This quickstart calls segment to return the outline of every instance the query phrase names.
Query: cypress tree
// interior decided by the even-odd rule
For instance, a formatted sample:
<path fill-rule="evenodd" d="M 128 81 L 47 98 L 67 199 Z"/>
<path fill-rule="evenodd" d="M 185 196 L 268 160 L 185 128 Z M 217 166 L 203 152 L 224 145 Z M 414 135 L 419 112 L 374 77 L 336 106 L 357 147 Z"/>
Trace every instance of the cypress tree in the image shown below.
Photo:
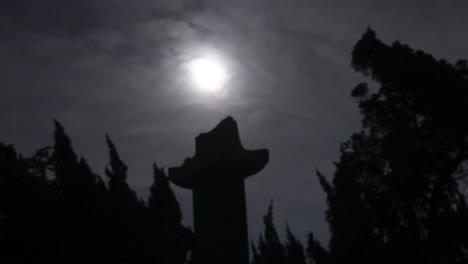
<path fill-rule="evenodd" d="M 182 221 L 182 216 L 180 206 L 176 199 L 175 195 L 173 191 L 170 186 L 168 179 L 163 169 L 158 168 L 157 164 L 155 162 L 153 165 L 153 183 L 150 188 L 150 195 L 148 201 L 148 207 L 149 211 L 153 214 L 157 221 L 161 223 L 165 226 L 178 224 Z"/>
<path fill-rule="evenodd" d="M 150 188 L 150 195 L 148 201 L 148 209 L 152 222 L 151 224 L 153 232 L 157 238 L 156 244 L 162 253 L 159 256 L 164 263 L 183 264 L 186 260 L 187 254 L 190 248 L 191 238 L 191 230 L 181 225 L 182 217 L 180 206 L 170 185 L 164 170 L 159 168 L 154 162 L 153 167 L 153 183 Z"/>
<path fill-rule="evenodd" d="M 109 151 L 109 165 L 105 169 L 105 173 L 108 179 L 109 195 L 107 212 L 108 230 L 109 256 L 111 261 L 134 263 L 139 262 L 140 246 L 139 238 L 144 208 L 143 208 L 138 199 L 135 192 L 131 189 L 127 182 L 127 167 L 120 157 L 116 147 L 107 134 L 106 139 Z"/>
<path fill-rule="evenodd" d="M 287 235 L 287 239 L 285 245 L 286 259 L 285 263 L 290 264 L 306 264 L 306 259 L 303 245 L 302 244 L 294 235 L 291 231 L 289 227 L 290 226 L 287 226 L 286 231 Z"/>
<path fill-rule="evenodd" d="M 324 248 L 322 247 L 321 243 L 317 240 L 315 238 L 313 234 L 314 233 L 309 233 L 308 236 L 306 252 L 307 252 L 307 256 L 309 263 L 314 264 L 326 264 L 330 263 L 330 257 L 328 251 Z"/>
<path fill-rule="evenodd" d="M 67 136 L 63 127 L 57 120 L 54 120 L 55 129 L 54 134 L 54 145 L 52 157 L 55 173 L 55 177 L 57 182 L 65 196 L 70 198 L 78 196 L 78 191 L 76 188 L 79 177 L 78 172 L 78 159 L 75 153 L 71 144 L 71 141 L 68 136 Z"/>
<path fill-rule="evenodd" d="M 105 168 L 105 173 L 109 180 L 108 182 L 110 195 L 117 199 L 122 199 L 122 201 L 130 201 L 137 204 L 138 200 L 135 193 L 129 186 L 127 182 L 127 172 L 128 168 L 125 163 L 121 160 L 115 145 L 107 134 L 106 136 L 106 141 L 108 146 L 110 162 L 109 163 L 110 166 Z"/>
<path fill-rule="evenodd" d="M 256 260 L 254 260 L 264 264 L 281 264 L 285 263 L 286 259 L 286 255 L 285 248 L 281 241 L 274 225 L 273 216 L 273 202 L 271 202 L 268 208 L 267 214 L 263 216 L 264 228 L 264 232 L 260 236 L 258 242 L 258 256 L 259 257 L 255 256 Z"/>

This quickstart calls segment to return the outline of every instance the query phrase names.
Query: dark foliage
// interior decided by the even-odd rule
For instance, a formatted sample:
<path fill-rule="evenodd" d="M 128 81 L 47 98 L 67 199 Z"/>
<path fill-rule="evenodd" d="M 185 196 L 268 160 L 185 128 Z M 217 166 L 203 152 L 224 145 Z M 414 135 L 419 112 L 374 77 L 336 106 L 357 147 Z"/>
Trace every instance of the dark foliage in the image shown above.
<path fill-rule="evenodd" d="M 41 149 L 28 159 L 17 154 L 13 147 L 0 144 L 0 251 L 2 263 L 157 263 L 180 264 L 186 262 L 191 243 L 191 231 L 181 224 L 182 217 L 178 203 L 163 171 L 154 166 L 154 182 L 151 188 L 151 195 L 147 206 L 143 201 L 139 201 L 135 193 L 127 183 L 127 167 L 120 158 L 115 146 L 109 137 L 105 137 L 109 148 L 110 164 L 104 171 L 109 180 L 107 186 L 99 176 L 92 172 L 85 159 L 77 156 L 72 147 L 71 142 L 60 123 L 55 120 L 54 147 Z"/>
<path fill-rule="evenodd" d="M 286 263 L 297 264 L 306 264 L 306 259 L 304 249 L 301 243 L 292 233 L 287 226 L 287 240 L 284 244 L 280 239 L 273 222 L 273 203 L 270 203 L 267 214 L 263 217 L 264 227 L 264 231 L 259 237 L 257 246 L 252 245 L 252 253 L 253 255 L 252 264 L 282 264 Z"/>
<path fill-rule="evenodd" d="M 373 30 L 369 29 L 355 45 L 352 55 L 352 65 L 355 70 L 370 78 L 380 86 L 376 89 L 370 89 L 367 84 L 359 84 L 352 92 L 352 96 L 357 100 L 362 116 L 363 129 L 341 145 L 341 153 L 332 182 L 328 182 L 324 176 L 318 173 L 320 182 L 328 197 L 327 217 L 332 235 L 328 253 L 312 237 L 309 241 L 308 254 L 318 263 L 468 263 L 468 226 L 467 195 L 463 192 L 467 181 L 468 135 L 468 69 L 466 61 L 461 61 L 453 65 L 443 60 L 436 60 L 430 55 L 397 42 L 390 46 L 380 42 Z"/>
<path fill-rule="evenodd" d="M 305 264 L 306 262 L 306 258 L 303 245 L 301 243 L 292 233 L 288 226 L 286 229 L 287 236 L 287 240 L 285 244 L 286 254 L 285 261 L 286 263 L 295 264 Z"/>
<path fill-rule="evenodd" d="M 468 213 L 466 188 L 468 179 L 468 62 L 462 60 L 454 64 L 435 59 L 430 55 L 397 42 L 390 46 L 381 42 L 372 29 L 368 29 L 355 46 L 352 55 L 352 67 L 379 85 L 377 89 L 371 89 L 367 83 L 361 83 L 352 90 L 351 95 L 358 102 L 362 117 L 362 130 L 352 135 L 350 139 L 341 145 L 341 153 L 332 182 L 317 170 L 319 181 L 327 195 L 328 208 L 326 216 L 331 232 L 331 239 L 328 248 L 323 247 L 313 234 L 309 234 L 306 251 L 308 262 L 312 264 L 377 263 L 395 264 L 400 263 L 468 263 Z M 253 264 L 286 263 L 303 263 L 302 245 L 287 232 L 288 240 L 285 248 L 280 242 L 273 225 L 271 207 L 264 218 L 265 230 L 256 247 L 252 244 Z"/>
<path fill-rule="evenodd" d="M 151 231 L 152 237 L 156 239 L 155 244 L 162 249 L 160 257 L 164 263 L 174 263 L 181 264 L 185 262 L 187 257 L 187 253 L 192 246 L 192 233 L 191 229 L 181 226 L 182 215 L 180 207 L 172 190 L 170 187 L 168 179 L 163 169 L 159 169 L 155 163 L 153 166 L 154 182 L 150 189 L 150 196 L 148 202 L 148 218 L 151 222 L 156 223 Z"/>
<path fill-rule="evenodd" d="M 309 233 L 308 238 L 306 251 L 309 262 L 309 263 L 314 264 L 328 264 L 330 259 L 328 251 L 324 248 L 322 246 L 319 241 L 315 239 L 313 233 Z"/>

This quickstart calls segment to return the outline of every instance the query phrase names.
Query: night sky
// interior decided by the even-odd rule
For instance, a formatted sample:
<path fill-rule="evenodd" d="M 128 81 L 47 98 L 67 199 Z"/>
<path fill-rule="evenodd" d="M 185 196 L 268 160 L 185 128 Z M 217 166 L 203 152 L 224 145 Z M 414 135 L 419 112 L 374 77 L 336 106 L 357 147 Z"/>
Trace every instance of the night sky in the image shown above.
<path fill-rule="evenodd" d="M 325 243 L 329 237 L 324 211 L 326 207 L 325 197 L 314 171 L 318 169 L 331 177 L 334 161 L 338 159 L 339 144 L 360 128 L 360 117 L 355 103 L 350 96 L 351 89 L 365 79 L 350 68 L 352 47 L 370 25 L 376 31 L 379 38 L 388 43 L 398 40 L 451 62 L 468 57 L 468 0 L 381 1 L 373 0 L 344 1 L 284 0 L 71 0 L 0 0 L 0 142 L 14 145 L 23 155 L 30 155 L 38 148 L 53 144 L 53 117 L 64 125 L 77 153 L 86 157 L 94 170 L 102 176 L 108 160 L 104 134 L 109 133 L 129 168 L 129 182 L 141 197 L 146 197 L 152 180 L 152 161 L 163 167 L 179 166 L 185 158 L 194 155 L 194 137 L 209 130 L 229 114 L 238 121 L 242 143 L 246 149 L 269 148 L 271 161 L 264 170 L 246 181 L 250 238 L 255 240 L 262 227 L 262 219 L 270 200 L 274 199 L 276 226 L 283 234 L 286 223 L 303 240 L 307 232 L 312 231 Z M 188 62 L 205 54 L 214 54 L 222 59 L 229 77 L 222 93 L 205 93 L 194 88 L 185 69 Z M 192 224 L 191 192 L 173 186 L 183 208 L 185 224 Z"/>

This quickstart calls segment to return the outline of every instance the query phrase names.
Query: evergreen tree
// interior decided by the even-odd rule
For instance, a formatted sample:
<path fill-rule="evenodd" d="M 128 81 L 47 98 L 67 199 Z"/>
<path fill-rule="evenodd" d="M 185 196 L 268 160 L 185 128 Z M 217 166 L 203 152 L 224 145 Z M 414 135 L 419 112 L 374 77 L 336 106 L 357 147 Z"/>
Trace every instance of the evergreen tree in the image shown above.
<path fill-rule="evenodd" d="M 58 206 L 60 198 L 58 189 L 43 177 L 39 167 L 35 167 L 35 163 L 31 162 L 34 158 L 24 158 L 16 153 L 13 146 L 6 146 L 0 143 L 0 239 L 2 260 L 8 263 L 28 263 L 47 259 L 48 263 L 58 263 L 58 256 L 50 254 L 50 249 L 59 246 L 58 236 L 62 230 L 58 227 L 64 224 L 61 218 L 57 216 L 60 211 Z"/>
<path fill-rule="evenodd" d="M 326 264 L 330 263 L 330 257 L 328 251 L 324 248 L 322 247 L 321 243 L 317 240 L 315 238 L 313 234 L 314 233 L 309 233 L 307 243 L 307 247 L 306 249 L 308 262 L 311 264 Z"/>
<path fill-rule="evenodd" d="M 352 92 L 352 96 L 357 99 L 362 115 L 363 129 L 341 145 L 341 155 L 331 184 L 319 172 L 319 179 L 327 195 L 328 206 L 327 217 L 332 235 L 330 243 L 330 260 L 335 263 L 467 263 L 466 251 L 468 247 L 467 212 L 466 196 L 460 190 L 468 175 L 465 164 L 468 159 L 468 120 L 466 116 L 468 109 L 468 68 L 465 60 L 453 65 L 397 42 L 390 46 L 380 42 L 373 30 L 369 28 L 353 49 L 352 64 L 354 69 L 371 78 L 381 86 L 373 93 L 367 84 L 359 84 Z M 314 250 L 316 255 L 321 250 Z"/>
<path fill-rule="evenodd" d="M 63 249 L 60 253 L 67 258 L 65 261 L 74 263 L 87 262 L 94 258 L 92 247 L 89 239 L 95 232 L 93 225 L 95 220 L 92 216 L 95 210 L 96 202 L 97 179 L 95 174 L 93 174 L 84 158 L 78 158 L 74 151 L 70 140 L 61 124 L 55 120 L 55 129 L 54 136 L 55 142 L 51 160 L 55 174 L 55 179 L 63 197 L 60 201 L 57 208 L 59 211 L 58 216 L 62 222 L 58 233 L 60 244 Z M 72 259 L 71 256 L 77 256 Z"/>
<path fill-rule="evenodd" d="M 286 259 L 285 263 L 290 264 L 306 264 L 306 259 L 303 245 L 302 244 L 293 234 L 289 228 L 289 226 L 287 226 L 286 231 L 287 236 L 287 240 L 285 246 Z"/>
<path fill-rule="evenodd" d="M 262 264 L 263 262 L 263 260 L 255 245 L 252 242 L 251 247 L 252 255 L 252 259 L 251 264 Z"/>
<path fill-rule="evenodd" d="M 121 159 L 115 146 L 111 139 L 106 134 L 106 141 L 108 146 L 110 159 L 109 166 L 105 168 L 105 173 L 108 178 L 109 194 L 106 218 L 107 222 L 107 229 L 109 257 L 111 262 L 116 262 L 137 263 L 140 259 L 140 246 L 139 236 L 142 232 L 142 228 L 141 224 L 144 210 L 137 197 L 135 192 L 131 189 L 127 182 L 127 166 Z"/>
<path fill-rule="evenodd" d="M 160 258 L 163 263 L 180 264 L 184 263 L 191 246 L 191 230 L 181 225 L 182 217 L 180 206 L 165 174 L 163 169 L 159 169 L 155 162 L 153 168 L 154 181 L 150 188 L 150 196 L 148 200 L 148 206 L 153 234 L 156 239 L 155 245 L 159 247 L 161 252 Z"/>
<path fill-rule="evenodd" d="M 24 158 L 18 154 L 12 146 L 6 146 L 0 143 L 0 229 L 1 259 L 9 263 L 136 263 L 168 263 L 180 264 L 185 262 L 191 245 L 191 230 L 181 225 L 182 216 L 179 205 L 163 171 L 154 166 L 154 181 L 148 208 L 143 201 L 138 200 L 135 193 L 127 183 L 127 167 L 120 158 L 115 146 L 107 136 L 107 142 L 109 147 L 110 165 L 106 170 L 106 174 L 109 179 L 109 189 L 98 175 L 93 172 L 84 158 L 78 158 L 74 151 L 70 140 L 61 124 L 55 120 L 54 146 L 50 154 L 50 148 L 41 148 L 32 157 Z"/>
<path fill-rule="evenodd" d="M 106 140 L 109 150 L 110 163 L 110 167 L 105 167 L 105 173 L 109 180 L 108 184 L 110 193 L 115 199 L 120 199 L 134 203 L 138 202 L 135 192 L 130 188 L 127 182 L 127 171 L 128 169 L 125 163 L 121 160 L 117 150 L 114 144 L 111 140 L 107 134 L 106 136 Z"/>
<path fill-rule="evenodd" d="M 69 138 L 65 133 L 63 126 L 56 120 L 54 120 L 55 129 L 54 134 L 54 138 L 55 142 L 52 157 L 55 173 L 55 177 L 59 186 L 67 197 L 76 196 L 78 195 L 78 191 L 76 188 L 79 176 L 78 175 L 78 159 L 72 147 L 71 142 Z"/>
<path fill-rule="evenodd" d="M 182 215 L 179 203 L 177 201 L 174 193 L 170 187 L 169 182 L 165 174 L 163 169 L 158 168 L 155 162 L 153 165 L 153 183 L 150 188 L 150 195 L 148 201 L 148 208 L 150 212 L 154 217 L 162 226 L 179 225 L 182 219 Z"/>
<path fill-rule="evenodd" d="M 260 236 L 258 242 L 258 253 L 254 250 L 254 259 L 256 263 L 267 264 L 284 264 L 286 260 L 286 255 L 285 248 L 281 241 L 274 225 L 273 216 L 273 202 L 271 202 L 268 208 L 267 215 L 263 216 L 264 228 L 264 232 Z"/>

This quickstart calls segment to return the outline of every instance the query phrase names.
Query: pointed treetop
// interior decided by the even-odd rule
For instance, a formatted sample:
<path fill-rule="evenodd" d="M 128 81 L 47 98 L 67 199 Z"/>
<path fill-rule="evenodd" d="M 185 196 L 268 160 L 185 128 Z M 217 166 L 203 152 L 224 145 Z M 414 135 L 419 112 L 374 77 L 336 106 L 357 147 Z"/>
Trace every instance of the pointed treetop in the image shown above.
<path fill-rule="evenodd" d="M 331 262 L 329 253 L 320 243 L 314 236 L 312 232 L 308 234 L 307 246 L 306 250 L 308 259 L 309 259 L 311 263 L 322 264 L 327 264 Z"/>
<path fill-rule="evenodd" d="M 365 33 L 364 32 L 364 36 L 371 37 L 376 37 L 376 33 L 374 29 L 372 29 L 372 28 L 369 24 L 368 26 Z"/>
<path fill-rule="evenodd" d="M 56 119 L 53 119 L 55 129 L 57 130 L 55 131 L 60 131 L 64 132 L 64 128 L 62 124 Z"/>
<path fill-rule="evenodd" d="M 125 163 L 121 160 L 116 147 L 115 145 L 107 134 L 106 135 L 106 140 L 109 150 L 110 164 L 110 168 L 106 166 L 105 173 L 110 180 L 110 184 L 119 183 L 123 183 L 126 181 L 128 168 Z"/>
<path fill-rule="evenodd" d="M 166 224 L 179 224 L 182 219 L 182 215 L 179 203 L 178 202 L 173 191 L 170 186 L 168 179 L 165 173 L 163 168 L 159 168 L 155 162 L 153 168 L 154 181 L 150 189 L 150 196 L 148 200 L 148 208 L 156 218 L 160 221 Z"/>
<path fill-rule="evenodd" d="M 72 162 L 77 163 L 78 158 L 77 157 L 72 147 L 70 138 L 66 135 L 64 128 L 61 124 L 61 123 L 54 119 L 54 123 L 55 127 L 54 136 L 55 143 L 54 148 L 54 154 L 53 154 L 56 159 L 63 159 L 69 161 L 67 162 Z"/>
<path fill-rule="evenodd" d="M 74 151 L 72 146 L 71 141 L 68 136 L 67 136 L 63 127 L 57 120 L 54 120 L 55 129 L 54 134 L 54 143 L 53 152 L 51 158 L 54 165 L 55 172 L 55 176 L 60 185 L 65 189 L 69 190 L 75 188 L 73 183 L 79 179 L 76 177 L 76 173 L 78 166 L 78 160 L 77 156 Z"/>
<path fill-rule="evenodd" d="M 288 242 L 290 240 L 297 240 L 291 230 L 288 223 L 286 223 L 286 233 Z"/>
<path fill-rule="evenodd" d="M 278 234 L 276 229 L 274 225 L 273 214 L 273 200 L 272 200 L 269 205 L 267 214 L 263 217 L 264 224 L 265 226 L 264 237 L 265 243 L 269 244 L 273 247 L 277 247 L 282 249 L 282 245 Z"/>
<path fill-rule="evenodd" d="M 267 214 L 263 216 L 264 226 L 264 232 L 260 235 L 258 243 L 259 254 L 261 259 L 264 264 L 280 264 L 285 263 L 285 247 L 281 242 L 273 222 L 273 202 L 272 200 L 269 206 Z"/>
<path fill-rule="evenodd" d="M 291 264 L 305 264 L 306 262 L 306 258 L 303 245 L 301 243 L 294 235 L 291 231 L 288 225 L 287 224 L 286 230 L 287 234 L 286 249 L 286 263 Z"/>
<path fill-rule="evenodd" d="M 265 226 L 265 233 L 264 235 L 266 240 L 279 241 L 279 237 L 276 230 L 274 226 L 273 217 L 273 200 L 271 200 L 268 209 L 267 213 L 264 217 L 263 215 L 263 219 Z"/>

